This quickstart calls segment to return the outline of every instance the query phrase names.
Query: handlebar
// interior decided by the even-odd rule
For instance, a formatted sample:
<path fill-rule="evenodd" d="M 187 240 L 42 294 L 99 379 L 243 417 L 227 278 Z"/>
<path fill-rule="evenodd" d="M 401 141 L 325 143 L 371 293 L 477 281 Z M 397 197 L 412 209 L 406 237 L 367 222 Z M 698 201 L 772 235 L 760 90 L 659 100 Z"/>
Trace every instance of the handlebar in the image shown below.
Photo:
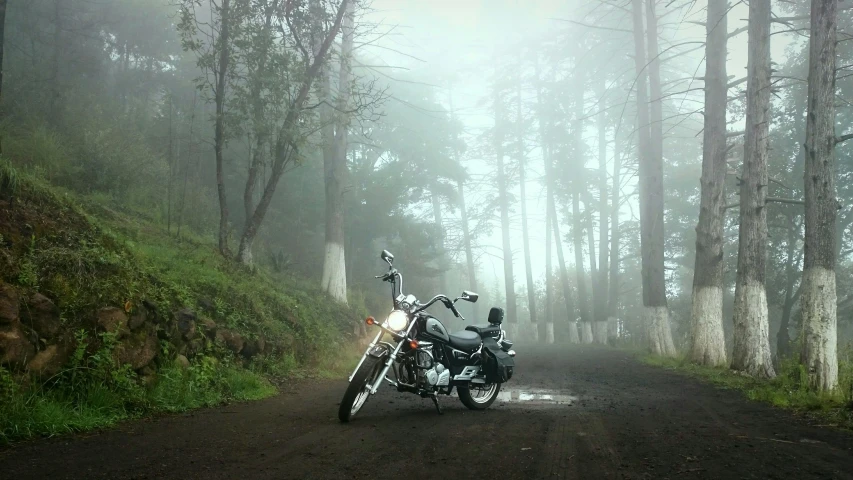
<path fill-rule="evenodd" d="M 461 318 L 464 322 L 465 319 L 458 311 L 455 307 L 453 301 L 443 294 L 439 294 L 432 298 L 430 301 L 423 305 L 418 307 L 413 313 L 417 313 L 427 309 L 436 302 L 440 300 L 444 303 L 445 307 L 451 310 L 457 318 Z"/>

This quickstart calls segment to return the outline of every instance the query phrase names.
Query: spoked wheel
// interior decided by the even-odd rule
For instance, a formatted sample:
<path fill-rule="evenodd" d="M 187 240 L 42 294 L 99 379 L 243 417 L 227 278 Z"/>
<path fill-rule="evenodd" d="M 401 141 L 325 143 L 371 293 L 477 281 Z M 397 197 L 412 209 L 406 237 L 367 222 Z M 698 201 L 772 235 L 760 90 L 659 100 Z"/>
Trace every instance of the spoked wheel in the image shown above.
<path fill-rule="evenodd" d="M 352 379 L 344 395 L 339 408 L 339 418 L 342 423 L 348 422 L 362 407 L 370 395 L 370 389 L 375 382 L 382 368 L 382 360 L 374 357 L 367 357 Z"/>
<path fill-rule="evenodd" d="M 483 410 L 489 407 L 497 398 L 502 384 L 496 383 L 489 384 L 471 384 L 467 387 L 458 387 L 458 392 L 461 402 L 468 408 L 474 410 Z"/>

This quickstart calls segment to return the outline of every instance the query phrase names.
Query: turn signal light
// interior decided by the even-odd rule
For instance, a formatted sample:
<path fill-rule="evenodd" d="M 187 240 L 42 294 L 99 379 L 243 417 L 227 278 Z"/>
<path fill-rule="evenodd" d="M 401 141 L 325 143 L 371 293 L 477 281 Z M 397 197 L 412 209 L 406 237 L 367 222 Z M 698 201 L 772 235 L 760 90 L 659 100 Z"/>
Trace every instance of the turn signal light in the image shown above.
<path fill-rule="evenodd" d="M 374 325 L 376 322 L 374 317 L 370 316 L 366 318 L 366 324 L 369 325 Z"/>
<path fill-rule="evenodd" d="M 410 339 L 409 344 L 412 349 L 417 349 L 419 345 L 419 342 L 416 340 L 411 340 Z"/>

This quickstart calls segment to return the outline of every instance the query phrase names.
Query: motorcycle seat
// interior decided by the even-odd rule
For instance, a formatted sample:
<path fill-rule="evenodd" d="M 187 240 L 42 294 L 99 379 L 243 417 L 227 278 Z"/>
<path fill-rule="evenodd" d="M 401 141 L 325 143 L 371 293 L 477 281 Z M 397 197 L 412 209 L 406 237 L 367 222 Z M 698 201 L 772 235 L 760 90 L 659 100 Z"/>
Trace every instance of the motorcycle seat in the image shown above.
<path fill-rule="evenodd" d="M 467 330 L 449 334 L 450 344 L 452 347 L 465 352 L 472 352 L 478 348 L 481 344 L 481 340 L 480 335 L 474 332 Z"/>
<path fill-rule="evenodd" d="M 488 325 L 470 325 L 465 328 L 466 331 L 471 331 L 476 333 L 482 338 L 493 337 L 497 337 L 500 333 L 501 328 L 500 325 L 494 324 L 490 324 Z"/>

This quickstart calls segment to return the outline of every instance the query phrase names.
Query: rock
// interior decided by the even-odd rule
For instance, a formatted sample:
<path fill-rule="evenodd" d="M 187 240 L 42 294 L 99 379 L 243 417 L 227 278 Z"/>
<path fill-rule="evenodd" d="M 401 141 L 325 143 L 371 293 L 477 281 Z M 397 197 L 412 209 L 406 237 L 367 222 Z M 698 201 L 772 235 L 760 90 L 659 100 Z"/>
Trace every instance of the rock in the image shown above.
<path fill-rule="evenodd" d="M 73 344 L 70 342 L 62 342 L 64 343 L 50 345 L 37 353 L 27 366 L 27 370 L 31 375 L 39 377 L 50 377 L 58 373 L 70 357 L 73 351 Z"/>
<path fill-rule="evenodd" d="M 17 291 L 10 285 L 0 282 L 0 325 L 7 325 L 19 323 L 19 297 Z"/>
<path fill-rule="evenodd" d="M 198 322 L 206 336 L 211 339 L 215 339 L 217 330 L 217 324 L 212 320 L 208 318 L 201 318 Z"/>
<path fill-rule="evenodd" d="M 140 309 L 131 316 L 128 322 L 128 326 L 131 331 L 135 331 L 145 324 L 147 320 L 147 313 L 144 309 Z"/>
<path fill-rule="evenodd" d="M 205 340 L 202 336 L 201 338 L 196 338 L 189 342 L 186 350 L 186 354 L 190 356 L 194 356 L 204 352 L 205 346 Z"/>
<path fill-rule="evenodd" d="M 266 345 L 265 340 L 261 337 L 259 337 L 254 339 L 250 339 L 244 342 L 244 346 L 241 353 L 245 358 L 251 358 L 257 355 L 264 353 Z"/>
<path fill-rule="evenodd" d="M 216 336 L 217 340 L 223 342 L 227 348 L 236 354 L 240 353 L 244 347 L 244 340 L 240 334 L 227 330 L 218 330 Z"/>
<path fill-rule="evenodd" d="M 151 363 L 156 356 L 158 351 L 158 340 L 155 329 L 152 325 L 131 334 L 117 345 L 114 354 L 117 361 L 122 364 L 130 364 L 134 370 L 140 369 Z"/>
<path fill-rule="evenodd" d="M 52 339 L 58 334 L 61 324 L 60 312 L 58 307 L 47 297 L 39 293 L 35 293 L 29 300 L 27 304 L 27 308 L 22 312 L 22 320 L 38 333 L 41 338 Z"/>
<path fill-rule="evenodd" d="M 113 307 L 105 307 L 97 311 L 97 323 L 104 331 L 117 334 L 117 339 L 125 338 L 129 333 L 128 324 L 128 319 L 126 313 L 121 309 Z"/>
<path fill-rule="evenodd" d="M 184 308 L 174 313 L 177 324 L 178 330 L 183 338 L 186 340 L 190 340 L 196 335 L 196 314 L 191 310 L 187 308 Z"/>
<path fill-rule="evenodd" d="M 8 326 L 0 327 L 0 366 L 5 366 L 15 370 L 22 370 L 35 355 L 35 349 L 32 343 L 28 341 L 25 334 L 19 325 Z"/>
<path fill-rule="evenodd" d="M 150 364 L 145 366 L 138 370 L 137 371 L 138 375 L 143 376 L 155 375 L 156 371 L 154 367 Z"/>
<path fill-rule="evenodd" d="M 183 369 L 187 369 L 190 367 L 190 363 L 187 357 L 183 355 L 178 355 L 175 359 L 174 364 L 175 362 L 175 365 Z"/>
<path fill-rule="evenodd" d="M 215 311 L 215 304 L 210 298 L 206 297 L 201 297 L 203 298 L 198 299 L 198 305 L 206 312 L 211 313 Z"/>

